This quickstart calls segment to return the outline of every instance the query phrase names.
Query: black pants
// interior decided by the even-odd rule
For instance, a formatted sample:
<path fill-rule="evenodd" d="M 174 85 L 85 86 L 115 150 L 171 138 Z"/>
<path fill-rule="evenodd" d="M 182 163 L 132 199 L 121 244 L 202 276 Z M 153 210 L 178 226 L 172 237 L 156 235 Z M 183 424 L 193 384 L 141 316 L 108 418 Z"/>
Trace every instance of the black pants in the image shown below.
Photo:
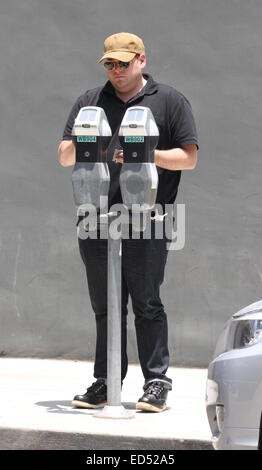
<path fill-rule="evenodd" d="M 134 314 L 139 358 L 143 374 L 146 381 L 153 378 L 161 378 L 171 383 L 172 381 L 165 376 L 169 363 L 167 318 L 159 294 L 159 290 L 164 278 L 164 272 L 167 258 L 166 239 L 135 240 L 125 238 L 122 242 L 122 355 L 122 380 L 126 377 L 128 362 L 126 349 L 127 345 L 127 308 L 129 293 L 131 298 Z M 94 373 L 94 378 L 107 377 L 107 240 L 97 240 L 89 239 L 83 240 L 79 238 L 80 253 L 86 268 L 90 299 L 95 314 L 97 333 Z"/>

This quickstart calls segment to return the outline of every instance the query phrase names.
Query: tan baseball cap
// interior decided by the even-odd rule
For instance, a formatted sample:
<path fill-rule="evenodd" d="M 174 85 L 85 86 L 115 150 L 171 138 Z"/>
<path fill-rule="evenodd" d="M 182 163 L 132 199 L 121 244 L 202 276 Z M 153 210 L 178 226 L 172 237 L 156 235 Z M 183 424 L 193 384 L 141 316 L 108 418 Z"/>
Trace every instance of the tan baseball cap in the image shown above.
<path fill-rule="evenodd" d="M 105 39 L 104 46 L 104 54 L 98 63 L 106 59 L 114 59 L 126 62 L 128 62 L 132 60 L 136 54 L 140 54 L 146 51 L 142 39 L 135 35 L 127 32 L 122 32 L 120 33 L 116 33 L 112 35 Z"/>

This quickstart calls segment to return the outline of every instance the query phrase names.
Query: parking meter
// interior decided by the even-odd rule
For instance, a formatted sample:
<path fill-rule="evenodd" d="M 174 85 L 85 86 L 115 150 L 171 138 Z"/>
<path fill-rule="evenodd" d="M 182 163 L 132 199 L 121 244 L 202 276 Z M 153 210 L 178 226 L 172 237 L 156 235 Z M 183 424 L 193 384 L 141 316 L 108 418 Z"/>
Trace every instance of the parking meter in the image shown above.
<path fill-rule="evenodd" d="M 99 107 L 90 106 L 81 108 L 77 116 L 72 130 L 72 134 L 76 149 L 76 162 L 73 169 L 72 178 L 74 200 L 78 209 L 78 213 L 84 212 L 88 205 L 92 204 L 97 210 L 107 206 L 107 201 L 110 182 L 110 176 L 108 167 L 106 161 L 107 148 L 111 138 L 112 133 L 103 109 Z"/>
<path fill-rule="evenodd" d="M 158 142 L 159 134 L 158 128 L 150 108 L 138 106 L 128 108 L 122 120 L 119 132 L 119 139 L 123 149 L 123 156 L 124 162 L 121 169 L 120 178 L 120 185 L 123 203 L 129 210 L 134 209 L 133 204 L 136 210 L 143 212 L 148 211 L 154 207 L 156 198 L 158 182 L 158 175 L 154 160 L 154 150 Z"/>

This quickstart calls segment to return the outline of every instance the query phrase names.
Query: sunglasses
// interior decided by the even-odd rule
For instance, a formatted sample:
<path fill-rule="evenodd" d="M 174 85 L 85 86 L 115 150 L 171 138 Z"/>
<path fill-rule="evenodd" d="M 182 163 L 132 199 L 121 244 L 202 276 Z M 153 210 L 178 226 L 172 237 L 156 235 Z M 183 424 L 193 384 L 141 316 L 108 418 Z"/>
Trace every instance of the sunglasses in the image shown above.
<path fill-rule="evenodd" d="M 115 62 L 111 61 L 104 62 L 104 67 L 107 71 L 111 71 L 111 70 L 115 69 L 116 65 L 117 63 L 119 67 L 121 69 L 128 69 L 129 66 L 132 61 L 128 62 L 119 61 Z"/>

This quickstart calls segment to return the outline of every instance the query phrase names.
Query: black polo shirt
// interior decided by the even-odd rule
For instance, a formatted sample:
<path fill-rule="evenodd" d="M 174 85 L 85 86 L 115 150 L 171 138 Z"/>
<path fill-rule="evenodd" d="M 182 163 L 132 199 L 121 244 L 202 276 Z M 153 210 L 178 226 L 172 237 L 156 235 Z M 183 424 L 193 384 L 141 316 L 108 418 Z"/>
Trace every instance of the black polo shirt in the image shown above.
<path fill-rule="evenodd" d="M 113 87 L 109 80 L 104 87 L 99 87 L 87 91 L 78 98 L 69 115 L 63 134 L 62 140 L 71 140 L 71 134 L 75 119 L 80 108 L 87 106 L 97 106 L 103 108 L 107 116 L 108 121 L 112 131 L 112 138 L 109 146 L 107 155 L 110 174 L 110 185 L 108 205 L 109 209 L 113 204 L 122 202 L 119 181 L 121 166 L 112 161 L 114 150 L 121 148 L 118 137 L 119 128 L 126 110 L 130 107 L 136 105 L 149 107 L 153 114 L 159 130 L 159 139 L 157 148 L 161 150 L 165 150 L 178 147 L 182 147 L 186 144 L 196 144 L 198 147 L 198 140 L 196 127 L 190 103 L 184 95 L 173 88 L 169 86 L 155 82 L 150 75 L 144 73 L 144 77 L 147 81 L 145 87 L 135 96 L 125 103 L 117 96 Z M 158 192 L 156 202 L 162 204 L 173 203 L 176 197 L 181 175 L 181 171 L 173 171 L 164 169 L 157 167 L 159 176 Z"/>

